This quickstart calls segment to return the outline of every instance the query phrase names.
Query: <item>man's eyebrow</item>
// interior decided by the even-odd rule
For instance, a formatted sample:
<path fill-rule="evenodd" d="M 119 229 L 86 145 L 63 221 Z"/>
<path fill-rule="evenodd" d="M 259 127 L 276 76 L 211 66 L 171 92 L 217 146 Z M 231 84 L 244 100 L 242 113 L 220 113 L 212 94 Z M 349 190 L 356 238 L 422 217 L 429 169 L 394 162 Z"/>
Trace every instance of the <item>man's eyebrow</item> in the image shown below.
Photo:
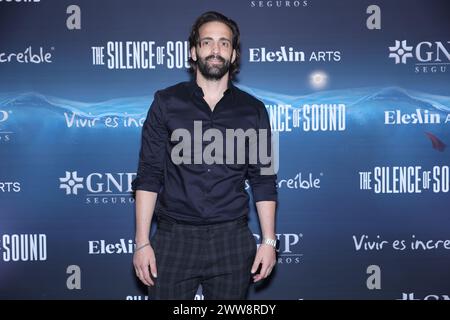
<path fill-rule="evenodd" d="M 208 36 L 209 37 L 205 37 L 198 39 L 201 40 L 213 40 L 213 38 Z M 231 42 L 231 40 L 227 38 L 223 37 L 222 37 L 218 39 L 221 40 L 225 40 L 229 42 Z"/>

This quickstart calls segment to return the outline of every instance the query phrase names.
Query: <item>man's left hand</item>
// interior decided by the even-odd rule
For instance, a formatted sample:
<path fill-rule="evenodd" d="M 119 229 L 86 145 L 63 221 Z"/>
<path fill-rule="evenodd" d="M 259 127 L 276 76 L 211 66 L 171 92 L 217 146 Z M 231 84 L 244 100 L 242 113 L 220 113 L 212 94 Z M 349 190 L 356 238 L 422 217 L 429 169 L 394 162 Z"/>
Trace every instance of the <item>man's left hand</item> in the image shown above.
<path fill-rule="evenodd" d="M 257 271 L 260 264 L 261 264 L 261 268 L 259 273 L 253 276 L 253 281 L 256 282 L 269 276 L 272 270 L 276 264 L 276 253 L 275 248 L 265 244 L 260 244 L 255 257 L 255 259 L 251 271 L 252 275 Z"/>

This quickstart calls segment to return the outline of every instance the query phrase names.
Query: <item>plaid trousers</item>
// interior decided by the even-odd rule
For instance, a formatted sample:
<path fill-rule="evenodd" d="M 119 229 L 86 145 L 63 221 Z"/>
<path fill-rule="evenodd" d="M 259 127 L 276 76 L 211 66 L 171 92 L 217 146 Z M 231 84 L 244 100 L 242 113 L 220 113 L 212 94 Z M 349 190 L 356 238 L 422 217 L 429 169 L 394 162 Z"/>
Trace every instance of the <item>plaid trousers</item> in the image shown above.
<path fill-rule="evenodd" d="M 234 221 L 208 225 L 194 225 L 184 224 L 165 216 L 158 216 L 156 231 L 151 240 L 155 255 L 158 274 L 154 286 L 149 286 L 149 300 L 169 300 L 174 299 L 181 300 L 194 299 L 199 286 L 202 285 L 202 289 L 205 300 L 229 299 L 236 300 L 246 299 L 248 289 L 252 280 L 251 269 L 256 253 L 256 242 L 247 222 L 246 215 Z"/>

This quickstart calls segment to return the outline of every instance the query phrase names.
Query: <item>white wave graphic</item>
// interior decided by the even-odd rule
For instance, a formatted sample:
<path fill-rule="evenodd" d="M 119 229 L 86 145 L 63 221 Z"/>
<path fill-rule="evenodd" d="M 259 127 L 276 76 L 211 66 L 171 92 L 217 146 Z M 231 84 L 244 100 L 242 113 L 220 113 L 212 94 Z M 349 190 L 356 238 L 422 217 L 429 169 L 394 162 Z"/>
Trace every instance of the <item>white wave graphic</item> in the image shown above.
<path fill-rule="evenodd" d="M 294 108 L 299 108 L 306 104 L 343 103 L 347 105 L 347 112 L 350 116 L 353 112 L 359 118 L 361 114 L 374 112 L 376 108 L 391 107 L 396 103 L 401 103 L 409 108 L 423 108 L 432 109 L 438 112 L 450 112 L 450 97 L 431 94 L 395 87 L 376 88 L 372 87 L 322 91 L 304 95 L 291 96 L 250 87 L 239 85 L 237 86 L 269 104 L 277 104 L 290 105 Z M 26 92 L 24 93 L 6 93 L 0 94 L 0 108 L 15 108 L 26 107 L 44 109 L 59 113 L 72 112 L 88 118 L 114 116 L 123 117 L 124 115 L 131 116 L 142 116 L 146 114 L 153 99 L 153 95 L 133 97 L 116 98 L 98 102 L 88 102 L 76 101 L 42 94 L 35 92 Z M 366 105 L 370 105 L 372 107 L 367 110 Z"/>

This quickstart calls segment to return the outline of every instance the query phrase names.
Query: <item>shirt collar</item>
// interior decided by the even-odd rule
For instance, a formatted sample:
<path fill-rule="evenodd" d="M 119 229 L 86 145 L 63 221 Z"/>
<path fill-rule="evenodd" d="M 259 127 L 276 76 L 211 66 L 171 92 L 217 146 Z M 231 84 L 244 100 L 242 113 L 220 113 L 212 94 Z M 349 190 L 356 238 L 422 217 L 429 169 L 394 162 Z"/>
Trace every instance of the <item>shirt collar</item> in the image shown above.
<path fill-rule="evenodd" d="M 188 84 L 188 86 L 190 93 L 191 97 L 195 95 L 199 97 L 203 98 L 204 94 L 202 89 L 197 83 L 195 80 L 191 80 Z M 226 91 L 225 89 L 224 96 L 230 94 L 233 99 L 234 99 L 236 92 L 236 88 L 233 84 L 231 80 L 228 81 L 228 87 Z"/>

